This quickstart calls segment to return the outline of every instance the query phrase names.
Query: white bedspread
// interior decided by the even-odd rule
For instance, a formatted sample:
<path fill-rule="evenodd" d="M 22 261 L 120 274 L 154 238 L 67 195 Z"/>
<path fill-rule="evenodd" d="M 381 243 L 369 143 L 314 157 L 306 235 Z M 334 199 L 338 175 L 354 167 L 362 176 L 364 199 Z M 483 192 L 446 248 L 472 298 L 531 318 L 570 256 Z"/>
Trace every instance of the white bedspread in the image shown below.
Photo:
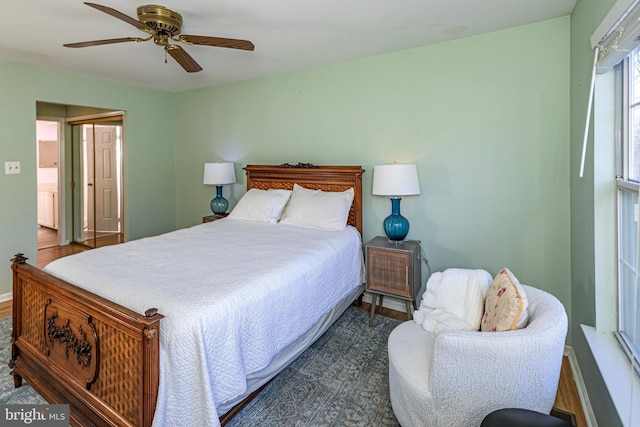
<path fill-rule="evenodd" d="M 89 251 L 57 260 L 46 267 L 46 271 L 140 313 L 154 306 L 166 317 L 161 320 L 161 376 L 154 426 L 215 426 L 219 424 L 216 405 L 244 393 L 246 388 L 245 376 L 266 366 L 277 353 L 309 328 L 341 299 L 361 283 L 361 241 L 359 233 L 350 226 L 344 232 L 317 230 L 279 224 L 270 224 L 230 219 L 224 219 L 162 235 Z"/>

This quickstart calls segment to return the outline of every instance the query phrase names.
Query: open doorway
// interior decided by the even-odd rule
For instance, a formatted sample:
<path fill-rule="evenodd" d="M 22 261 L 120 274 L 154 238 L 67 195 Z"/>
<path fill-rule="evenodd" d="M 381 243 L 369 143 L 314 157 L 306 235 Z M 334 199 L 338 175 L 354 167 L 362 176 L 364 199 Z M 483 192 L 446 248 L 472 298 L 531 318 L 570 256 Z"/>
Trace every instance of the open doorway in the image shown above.
<path fill-rule="evenodd" d="M 94 247 L 124 242 L 125 221 L 123 203 L 124 197 L 123 152 L 124 140 L 124 112 L 94 107 L 59 104 L 36 101 L 36 125 L 38 204 L 38 248 L 67 245 L 73 243 Z M 54 252 L 60 248 L 51 248 Z"/>
<path fill-rule="evenodd" d="M 73 197 L 74 212 L 73 229 L 74 242 L 91 247 L 97 247 L 124 242 L 123 230 L 122 151 L 123 147 L 122 114 L 107 117 L 70 121 L 72 140 L 72 150 L 74 161 L 74 181 L 78 183 L 74 190 Z"/>
<path fill-rule="evenodd" d="M 59 183 L 59 169 L 60 147 L 62 128 L 60 120 L 43 120 L 36 120 L 37 183 L 37 213 L 38 235 L 38 249 L 56 246 L 60 244 L 59 231 L 60 225 L 59 202 L 60 198 Z"/>

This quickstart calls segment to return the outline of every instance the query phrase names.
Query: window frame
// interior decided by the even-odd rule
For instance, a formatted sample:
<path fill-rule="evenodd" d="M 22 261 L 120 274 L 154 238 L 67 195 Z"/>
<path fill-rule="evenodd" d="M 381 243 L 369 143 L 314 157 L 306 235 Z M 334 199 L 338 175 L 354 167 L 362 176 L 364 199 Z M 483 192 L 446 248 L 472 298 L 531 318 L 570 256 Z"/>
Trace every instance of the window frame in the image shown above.
<path fill-rule="evenodd" d="M 631 95 L 633 89 L 640 95 L 640 83 L 636 88 L 631 80 L 631 56 L 636 55 L 640 57 L 640 46 L 623 59 L 615 68 L 615 99 L 614 116 L 616 133 L 614 137 L 615 155 L 615 176 L 616 244 L 616 292 L 617 310 L 615 335 L 622 348 L 634 367 L 637 374 L 640 375 L 640 353 L 638 341 L 639 330 L 634 330 L 635 337 L 628 337 L 624 330 L 623 283 L 622 264 L 626 261 L 622 258 L 623 226 L 621 219 L 623 210 L 621 192 L 626 191 L 638 193 L 640 189 L 640 182 L 630 178 L 630 159 L 631 153 L 630 148 L 632 128 L 632 117 L 634 109 L 640 112 L 640 100 L 631 105 Z M 635 252 L 640 251 L 637 245 L 637 236 Z M 633 323 L 638 323 L 637 317 L 634 317 Z M 638 317 L 638 306 L 634 315 Z M 636 294 L 638 285 L 636 280 Z M 633 299 L 638 299 L 635 294 Z M 638 270 L 637 264 L 634 269 Z"/>

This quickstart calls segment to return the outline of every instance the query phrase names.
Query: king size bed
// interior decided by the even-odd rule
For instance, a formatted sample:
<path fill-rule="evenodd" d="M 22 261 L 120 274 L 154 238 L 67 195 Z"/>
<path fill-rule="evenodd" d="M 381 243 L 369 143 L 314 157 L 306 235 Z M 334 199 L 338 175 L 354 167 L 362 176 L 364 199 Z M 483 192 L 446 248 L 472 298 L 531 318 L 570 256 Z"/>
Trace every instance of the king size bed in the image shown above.
<path fill-rule="evenodd" d="M 21 254 L 12 259 L 13 289 L 12 373 L 16 387 L 21 385 L 23 378 L 50 403 L 69 403 L 73 425 L 159 426 L 223 424 L 264 385 L 321 336 L 362 291 L 362 260 L 361 239 L 362 221 L 361 176 L 364 171 L 359 167 L 298 165 L 261 166 L 247 165 L 247 192 L 227 218 L 161 235 L 85 252 L 57 260 L 41 270 L 28 264 Z"/>

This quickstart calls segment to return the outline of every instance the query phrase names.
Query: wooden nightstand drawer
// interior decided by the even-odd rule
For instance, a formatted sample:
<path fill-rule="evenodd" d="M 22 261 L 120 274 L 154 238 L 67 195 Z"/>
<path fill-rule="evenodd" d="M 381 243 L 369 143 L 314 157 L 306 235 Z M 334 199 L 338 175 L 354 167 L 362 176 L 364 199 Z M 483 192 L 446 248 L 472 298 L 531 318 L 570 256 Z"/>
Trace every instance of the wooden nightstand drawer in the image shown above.
<path fill-rule="evenodd" d="M 367 256 L 367 270 L 368 274 L 367 289 L 390 294 L 406 298 L 412 299 L 413 265 L 413 256 L 411 252 L 401 252 L 372 247 L 368 247 Z"/>
<path fill-rule="evenodd" d="M 370 325 L 372 324 L 378 298 L 381 306 L 384 295 L 399 298 L 406 301 L 407 318 L 411 319 L 411 304 L 416 309 L 416 303 L 415 299 L 421 284 L 421 249 L 418 241 L 406 241 L 399 243 L 392 243 L 385 237 L 378 236 L 370 241 L 365 246 L 366 278 L 366 290 L 372 294 L 372 301 Z"/>

